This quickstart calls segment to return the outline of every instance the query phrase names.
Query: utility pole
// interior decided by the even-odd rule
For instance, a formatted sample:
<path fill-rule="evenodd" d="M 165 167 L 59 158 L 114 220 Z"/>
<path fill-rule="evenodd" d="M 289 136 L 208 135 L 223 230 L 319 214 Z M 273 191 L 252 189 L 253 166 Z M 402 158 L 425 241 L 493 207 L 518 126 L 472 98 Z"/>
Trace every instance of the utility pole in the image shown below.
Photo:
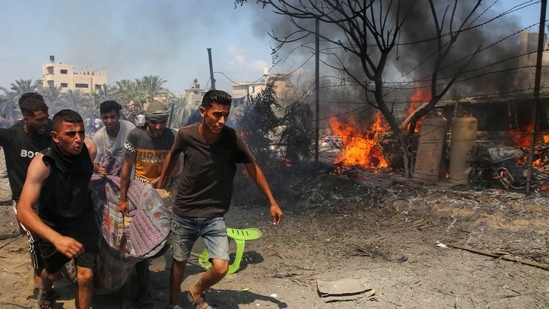
<path fill-rule="evenodd" d="M 314 135 L 315 141 L 315 164 L 318 164 L 319 158 L 319 18 L 315 18 L 315 32 L 316 30 L 315 39 L 315 131 Z"/>
<path fill-rule="evenodd" d="M 216 89 L 215 84 L 215 79 L 213 73 L 213 66 L 212 61 L 211 48 L 207 48 L 209 61 L 210 76 L 211 84 L 211 89 L 214 90 Z"/>
<path fill-rule="evenodd" d="M 539 29 L 538 38 L 538 42 L 535 77 L 534 94 L 532 112 L 530 146 L 528 160 L 527 180 L 526 187 L 526 193 L 529 194 L 531 189 L 532 172 L 533 168 L 533 162 L 537 121 L 539 102 L 539 97 L 541 77 L 542 62 L 545 40 L 545 24 L 547 4 L 547 0 L 541 0 L 541 7 Z"/>

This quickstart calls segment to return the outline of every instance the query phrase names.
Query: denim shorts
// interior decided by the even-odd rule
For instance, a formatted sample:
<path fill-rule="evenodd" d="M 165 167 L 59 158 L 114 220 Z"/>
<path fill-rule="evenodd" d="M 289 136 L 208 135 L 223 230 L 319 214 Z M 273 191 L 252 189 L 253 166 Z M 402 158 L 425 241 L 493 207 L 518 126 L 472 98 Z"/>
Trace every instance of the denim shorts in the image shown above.
<path fill-rule="evenodd" d="M 210 259 L 229 260 L 229 246 L 225 222 L 222 216 L 206 218 L 184 217 L 173 213 L 173 219 L 171 223 L 172 239 L 172 255 L 174 260 L 182 262 L 189 259 L 192 249 L 198 237 L 202 238 L 207 249 L 208 249 Z"/>

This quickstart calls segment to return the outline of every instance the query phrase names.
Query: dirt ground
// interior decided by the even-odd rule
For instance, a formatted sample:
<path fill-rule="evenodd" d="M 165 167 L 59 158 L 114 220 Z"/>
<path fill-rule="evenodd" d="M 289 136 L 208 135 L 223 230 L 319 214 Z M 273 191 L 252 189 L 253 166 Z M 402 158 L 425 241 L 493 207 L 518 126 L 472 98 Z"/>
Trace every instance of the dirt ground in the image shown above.
<path fill-rule="evenodd" d="M 205 294 L 215 308 L 459 308 L 549 308 L 549 242 L 548 238 L 549 214 L 548 198 L 539 194 L 525 195 L 520 192 L 510 192 L 500 188 L 476 190 L 443 182 L 436 184 L 425 184 L 389 173 L 360 170 L 344 175 L 334 174 L 329 166 L 297 175 L 270 175 L 273 191 L 285 213 L 282 224 L 277 227 L 271 226 L 267 203 L 252 182 L 244 177 L 238 178 L 233 205 L 226 218 L 228 226 L 237 228 L 256 227 L 264 233 L 260 239 L 247 242 L 242 267 L 237 273 L 228 276 Z M 0 240 L 0 308 L 36 308 L 36 298 L 32 293 L 31 275 L 24 236 Z M 168 253 L 153 261 L 151 283 L 155 308 L 164 308 L 167 302 L 170 258 Z M 131 280 L 121 289 L 108 295 L 99 295 L 94 298 L 93 308 L 136 308 Z M 318 284 L 337 280 L 360 281 L 364 289 L 349 296 L 350 300 L 322 297 L 318 291 Z M 74 285 L 63 279 L 54 286 L 60 295 L 55 308 L 74 308 Z M 183 308 L 192 308 L 186 301 L 186 291 L 202 271 L 198 266 L 187 266 L 180 299 Z"/>

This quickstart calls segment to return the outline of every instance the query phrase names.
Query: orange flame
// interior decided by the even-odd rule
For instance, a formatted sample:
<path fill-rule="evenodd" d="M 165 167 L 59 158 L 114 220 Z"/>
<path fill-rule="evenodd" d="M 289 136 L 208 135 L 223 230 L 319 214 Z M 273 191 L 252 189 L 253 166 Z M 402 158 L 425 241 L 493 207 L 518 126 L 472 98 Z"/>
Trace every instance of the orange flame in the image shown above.
<path fill-rule="evenodd" d="M 373 118 L 373 123 L 365 132 L 361 132 L 355 120 L 351 119 L 348 124 L 340 121 L 334 117 L 331 118 L 329 124 L 333 133 L 340 137 L 343 142 L 343 148 L 333 162 L 337 164 L 341 163 L 346 166 L 359 165 L 368 168 L 386 168 L 388 165 L 381 151 L 377 145 L 379 133 L 387 131 L 389 127 L 384 121 L 380 113 L 376 113 Z"/>
<path fill-rule="evenodd" d="M 410 103 L 407 111 L 409 116 L 410 115 L 418 108 L 425 103 L 429 102 L 431 98 L 431 94 L 429 90 L 425 89 L 418 89 L 411 95 L 410 99 Z M 420 130 L 421 125 L 423 121 L 424 117 L 420 119 L 419 119 L 416 125 L 414 132 L 419 132 Z M 409 130 L 409 124 L 407 129 Z"/>
<path fill-rule="evenodd" d="M 514 130 L 509 130 L 507 133 L 513 142 L 513 145 L 518 148 L 520 147 L 524 147 L 528 148 L 530 145 L 530 136 L 529 132 L 530 132 L 532 128 L 532 124 L 529 124 L 525 126 Z"/>
<path fill-rule="evenodd" d="M 527 125 L 522 127 L 514 130 L 509 130 L 507 133 L 511 139 L 515 147 L 520 148 L 524 148 L 529 149 L 531 142 L 531 134 L 532 124 Z M 534 157 L 532 165 L 541 169 L 545 169 L 545 163 L 540 156 L 542 154 L 534 150 Z M 525 155 L 524 157 L 516 159 L 516 166 L 528 164 L 528 155 Z M 549 135 L 543 134 L 541 138 L 545 144 L 549 139 Z M 540 158 L 535 159 L 536 155 Z"/>

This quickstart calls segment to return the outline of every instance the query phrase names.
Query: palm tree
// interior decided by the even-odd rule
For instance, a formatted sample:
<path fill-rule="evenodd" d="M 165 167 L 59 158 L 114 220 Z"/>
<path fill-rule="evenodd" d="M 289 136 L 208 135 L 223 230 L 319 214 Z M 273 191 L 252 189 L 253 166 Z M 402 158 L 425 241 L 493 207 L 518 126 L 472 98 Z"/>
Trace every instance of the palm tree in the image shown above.
<path fill-rule="evenodd" d="M 33 84 L 32 83 L 32 79 L 27 80 L 21 79 L 20 80 L 16 80 L 15 83 L 12 83 L 10 88 L 15 94 L 18 97 L 27 92 L 31 92 L 35 91 L 38 87 L 37 83 Z"/>
<path fill-rule="evenodd" d="M 115 86 L 113 87 L 113 91 L 117 98 L 119 103 L 122 105 L 127 105 L 130 101 L 139 102 L 142 100 L 141 96 L 138 90 L 136 81 L 126 80 L 120 80 L 122 81 L 117 81 Z"/>
<path fill-rule="evenodd" d="M 52 85 L 48 85 L 48 87 L 40 87 L 38 92 L 43 96 L 46 103 L 51 109 L 54 109 L 55 107 L 59 102 L 58 102 L 61 97 L 61 95 L 62 87 L 56 87 Z"/>
<path fill-rule="evenodd" d="M 169 90 L 162 87 L 167 81 L 158 76 L 145 76 L 140 80 L 136 80 L 138 85 L 138 89 L 143 92 L 142 93 L 144 97 L 145 102 L 152 102 L 154 99 L 163 101 L 166 96 L 170 94 Z"/>
<path fill-rule="evenodd" d="M 98 106 L 103 102 L 107 100 L 113 100 L 118 101 L 118 98 L 115 87 L 111 87 L 107 84 L 103 84 L 101 88 L 95 89 L 93 89 L 91 93 L 91 97 L 92 97 L 96 106 Z"/>
<path fill-rule="evenodd" d="M 35 80 L 34 84 L 33 82 L 33 87 L 35 87 L 35 89 L 39 89 L 43 87 L 43 80 L 39 79 L 37 80 Z"/>
<path fill-rule="evenodd" d="M 20 117 L 14 112 L 17 110 L 18 102 L 19 97 L 16 92 L 7 90 L 6 88 L 0 86 L 0 90 L 4 91 L 4 94 L 0 96 L 0 113 L 6 115 L 6 117 L 13 117 L 13 119 L 16 119 Z"/>
<path fill-rule="evenodd" d="M 79 112 L 82 115 L 86 115 L 95 112 L 95 106 L 92 106 L 93 100 L 89 94 L 83 93 L 79 90 L 69 90 L 66 92 L 61 94 L 61 102 L 64 103 L 63 106 L 65 108 L 69 108 Z"/>

